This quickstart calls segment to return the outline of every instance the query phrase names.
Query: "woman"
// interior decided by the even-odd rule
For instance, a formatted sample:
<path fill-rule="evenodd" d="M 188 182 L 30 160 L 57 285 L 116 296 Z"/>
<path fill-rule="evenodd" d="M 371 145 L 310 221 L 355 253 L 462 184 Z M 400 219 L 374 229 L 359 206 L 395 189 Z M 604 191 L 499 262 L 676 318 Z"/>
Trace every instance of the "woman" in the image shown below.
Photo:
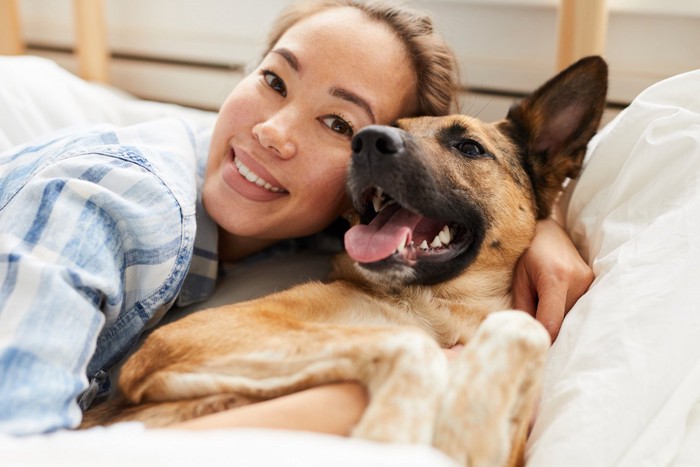
<path fill-rule="evenodd" d="M 48 138 L 5 155 L 1 160 L 0 222 L 2 226 L 0 282 L 0 430 L 20 435 L 76 426 L 81 418 L 78 406 L 87 407 L 95 394 L 107 390 L 106 372 L 129 352 L 143 330 L 155 324 L 178 296 L 181 303 L 206 298 L 213 282 L 207 277 L 217 256 L 226 261 L 244 258 L 280 240 L 319 231 L 349 207 L 342 187 L 350 137 L 359 127 L 419 114 L 445 114 L 451 110 L 456 88 L 454 59 L 445 45 L 433 32 L 429 20 L 406 10 L 341 0 L 296 5 L 278 21 L 262 64 L 234 89 L 223 105 L 210 139 L 198 137 L 186 121 L 159 121 L 122 129 L 105 129 Z M 351 383 L 319 388 L 211 418 L 198 419 L 199 426 L 276 425 L 345 433 L 364 408 L 364 391 Z M 308 405 L 317 410 L 329 399 L 337 413 L 327 413 L 306 427 Z M 200 189 L 202 204 L 195 209 Z"/>

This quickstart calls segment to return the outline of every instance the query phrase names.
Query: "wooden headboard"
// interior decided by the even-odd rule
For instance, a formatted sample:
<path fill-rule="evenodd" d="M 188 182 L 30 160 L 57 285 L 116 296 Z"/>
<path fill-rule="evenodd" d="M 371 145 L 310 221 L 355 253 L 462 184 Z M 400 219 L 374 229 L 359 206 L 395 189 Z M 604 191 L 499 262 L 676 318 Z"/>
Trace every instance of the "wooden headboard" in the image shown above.
<path fill-rule="evenodd" d="M 560 0 L 557 55 L 557 66 L 560 70 L 580 57 L 593 54 L 602 54 L 605 48 L 605 36 L 607 20 L 606 0 Z M 108 82 L 109 53 L 103 0 L 72 0 L 73 4 L 77 56 L 80 76 L 88 80 L 103 82 Z M 18 0 L 0 0 L 0 46 L 0 54 L 22 54 L 26 50 L 22 37 Z"/>
<path fill-rule="evenodd" d="M 108 82 L 109 52 L 107 39 L 103 0 L 73 0 L 74 18 L 76 41 L 76 52 L 78 59 L 80 76 L 91 81 Z M 24 54 L 25 46 L 22 36 L 18 0 L 0 0 L 0 29 L 0 54 Z"/>

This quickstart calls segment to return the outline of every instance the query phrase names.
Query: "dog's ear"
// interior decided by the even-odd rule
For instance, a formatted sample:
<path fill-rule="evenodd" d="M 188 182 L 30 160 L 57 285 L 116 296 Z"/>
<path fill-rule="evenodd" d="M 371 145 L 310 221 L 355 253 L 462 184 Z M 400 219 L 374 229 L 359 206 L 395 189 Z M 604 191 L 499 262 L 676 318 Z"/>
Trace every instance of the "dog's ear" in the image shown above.
<path fill-rule="evenodd" d="M 591 56 L 580 60 L 548 81 L 527 98 L 510 109 L 505 123 L 512 131 L 512 135 L 521 148 L 524 165 L 532 181 L 537 201 L 537 214 L 540 219 L 549 216 L 553 204 L 561 189 L 566 177 L 575 178 L 579 173 L 588 142 L 598 130 L 607 92 L 607 65 L 601 57 Z"/>

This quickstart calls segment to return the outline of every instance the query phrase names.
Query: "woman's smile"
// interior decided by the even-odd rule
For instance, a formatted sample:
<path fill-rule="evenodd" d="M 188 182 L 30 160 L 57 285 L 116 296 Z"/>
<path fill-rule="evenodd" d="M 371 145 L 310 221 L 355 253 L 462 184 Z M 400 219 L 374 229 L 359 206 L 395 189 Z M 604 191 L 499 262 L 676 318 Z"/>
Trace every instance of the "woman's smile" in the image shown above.
<path fill-rule="evenodd" d="M 222 171 L 222 176 L 226 184 L 239 194 L 244 197 L 253 201 L 270 201 L 278 199 L 290 193 L 264 168 L 258 164 L 244 151 L 240 149 L 236 150 L 230 149 L 228 154 L 227 159 Z"/>

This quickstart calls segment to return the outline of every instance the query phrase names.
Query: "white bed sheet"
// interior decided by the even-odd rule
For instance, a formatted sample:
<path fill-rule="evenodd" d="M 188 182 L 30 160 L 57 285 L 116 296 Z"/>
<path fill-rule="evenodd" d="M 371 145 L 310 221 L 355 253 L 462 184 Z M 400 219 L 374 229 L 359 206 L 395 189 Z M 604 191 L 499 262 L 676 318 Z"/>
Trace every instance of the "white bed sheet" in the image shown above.
<path fill-rule="evenodd" d="M 530 441 L 530 466 L 700 466 L 700 250 L 700 70 L 668 79 L 649 88 L 599 134 L 589 148 L 588 161 L 581 178 L 569 188 L 563 203 L 568 203 L 567 224 L 572 237 L 593 268 L 596 278 L 590 289 L 569 313 L 549 356 L 541 408 Z"/>
<path fill-rule="evenodd" d="M 15 439 L 0 437 L 0 458 L 3 466 L 41 467 L 80 466 L 120 467 L 155 466 L 179 467 L 232 465 L 238 467 L 278 466 L 297 467 L 379 467 L 394 466 L 417 467 L 455 467 L 454 462 L 430 447 L 379 443 L 333 436 L 278 430 L 264 430 L 244 429 L 197 432 L 185 432 L 173 430 L 145 430 L 141 424 L 128 423 L 109 428 L 97 428 L 78 433 L 72 432 L 61 432 L 50 435 Z"/>
<path fill-rule="evenodd" d="M 583 177 L 567 191 L 569 229 L 598 274 L 593 286 L 570 313 L 550 354 L 540 412 L 528 447 L 529 465 L 539 467 L 700 466 L 700 313 L 700 287 L 696 287 L 700 251 L 700 71 L 677 77 L 651 88 L 602 132 L 591 151 Z M 0 437 L 0 465 L 95 465 L 204 465 L 218 463 L 241 465 L 293 465 L 444 466 L 455 465 L 434 449 L 412 446 L 393 446 L 305 433 L 264 430 L 230 430 L 193 433 L 146 431 L 136 423 L 111 428 L 24 438 Z M 199 119 L 203 125 L 212 125 L 214 114 L 170 105 L 137 100 L 105 87 L 85 83 L 44 59 L 0 57 L 0 151 L 61 127 L 100 122 L 128 124 L 174 114 Z M 244 270 L 232 270 L 226 283 L 220 284 L 211 304 L 231 302 L 267 292 L 304 277 L 320 277 L 327 271 L 327 257 L 314 255 L 288 258 L 283 267 L 272 261 L 259 262 Z"/>

